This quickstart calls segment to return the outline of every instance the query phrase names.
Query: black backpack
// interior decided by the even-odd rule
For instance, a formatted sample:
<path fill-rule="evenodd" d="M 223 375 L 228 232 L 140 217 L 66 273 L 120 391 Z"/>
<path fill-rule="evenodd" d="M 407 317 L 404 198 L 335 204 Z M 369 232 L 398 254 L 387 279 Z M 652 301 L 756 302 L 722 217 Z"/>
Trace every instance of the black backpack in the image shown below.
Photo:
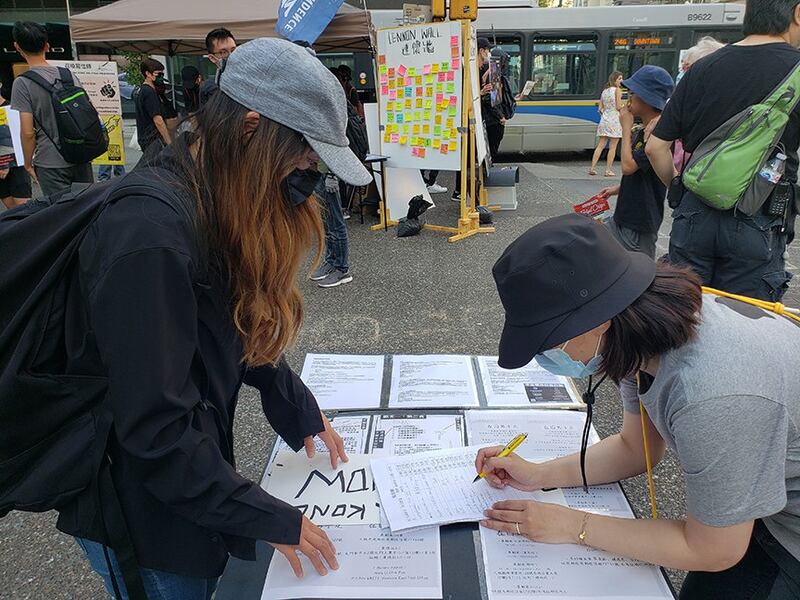
<path fill-rule="evenodd" d="M 163 169 L 144 168 L 121 178 L 88 186 L 73 186 L 73 190 L 51 199 L 31 201 L 0 215 L 0 335 L 0 518 L 13 510 L 39 512 L 59 508 L 92 485 L 97 493 L 108 540 L 117 555 L 130 599 L 146 599 L 132 545 L 111 478 L 106 450 L 112 426 L 111 412 L 106 408 L 107 378 L 101 367 L 96 374 L 69 374 L 64 367 L 65 308 L 77 263 L 79 247 L 90 227 L 108 204 L 128 195 L 147 195 L 167 201 L 176 210 L 186 210 L 185 204 L 164 185 Z M 112 579 L 118 597 L 117 582 Z"/>
<path fill-rule="evenodd" d="M 347 102 L 348 112 L 348 118 L 346 131 L 346 135 L 349 142 L 349 147 L 358 158 L 363 162 L 369 152 L 369 142 L 365 123 L 353 105 Z"/>
<path fill-rule="evenodd" d="M 72 164 L 81 164 L 89 162 L 107 151 L 109 140 L 107 131 L 84 89 L 76 85 L 70 71 L 58 66 L 59 85 L 51 84 L 34 70 L 27 71 L 21 75 L 45 89 L 50 93 L 56 120 L 60 145 L 55 142 L 55 135 L 45 129 L 40 122 L 39 125 L 61 154 L 65 161 Z"/>
<path fill-rule="evenodd" d="M 501 79 L 502 95 L 500 107 L 500 111 L 505 119 L 510 120 L 515 114 L 517 102 L 511 91 L 511 87 L 508 78 L 502 74 Z"/>

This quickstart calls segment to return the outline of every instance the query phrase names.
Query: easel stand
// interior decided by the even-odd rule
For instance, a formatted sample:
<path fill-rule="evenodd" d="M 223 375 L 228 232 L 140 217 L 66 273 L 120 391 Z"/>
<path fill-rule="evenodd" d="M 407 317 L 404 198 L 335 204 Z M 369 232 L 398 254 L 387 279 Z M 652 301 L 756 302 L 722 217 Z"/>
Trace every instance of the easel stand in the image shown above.
<path fill-rule="evenodd" d="M 462 141 L 461 148 L 461 187 L 460 216 L 457 227 L 453 227 L 425 224 L 424 229 L 452 234 L 448 239 L 450 243 L 459 241 L 480 233 L 495 233 L 495 227 L 481 227 L 477 210 L 475 172 L 475 134 L 471 87 L 471 71 L 470 67 L 471 51 L 471 21 L 467 19 L 460 19 L 462 43 L 462 66 L 464 75 L 462 81 L 462 125 L 460 132 Z M 481 187 L 481 196 L 485 198 L 485 192 Z"/>

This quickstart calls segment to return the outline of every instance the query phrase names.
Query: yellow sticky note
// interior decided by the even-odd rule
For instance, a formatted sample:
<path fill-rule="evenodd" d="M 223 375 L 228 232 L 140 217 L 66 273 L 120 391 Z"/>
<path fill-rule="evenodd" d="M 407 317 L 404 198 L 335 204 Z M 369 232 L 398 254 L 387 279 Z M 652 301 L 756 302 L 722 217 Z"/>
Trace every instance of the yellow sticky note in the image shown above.
<path fill-rule="evenodd" d="M 434 138 L 433 143 L 433 147 L 435 148 L 439 148 L 441 145 L 441 140 L 437 138 Z"/>
<path fill-rule="evenodd" d="M 449 151 L 451 152 L 455 152 L 457 149 L 457 141 L 453 140 L 452 139 L 449 143 Z"/>
<path fill-rule="evenodd" d="M 405 109 L 411 109 L 412 107 L 412 99 L 408 98 L 409 99 L 405 99 L 405 104 L 404 102 Z"/>
<path fill-rule="evenodd" d="M 391 133 L 388 132 L 388 130 L 385 134 L 383 139 L 384 143 L 390 143 L 391 137 Z"/>
<path fill-rule="evenodd" d="M 439 65 L 438 63 L 434 63 L 431 68 L 431 73 L 436 74 L 440 73 L 439 72 Z"/>
<path fill-rule="evenodd" d="M 432 97 L 433 95 L 433 87 L 426 87 L 425 90 L 425 97 Z"/>
<path fill-rule="evenodd" d="M 443 140 L 449 140 L 450 138 L 450 131 L 449 129 L 445 129 L 442 133 L 442 136 Z"/>
<path fill-rule="evenodd" d="M 451 139 L 454 139 L 458 137 L 458 130 L 456 129 L 451 129 L 450 132 Z"/>
<path fill-rule="evenodd" d="M 442 123 L 442 116 L 438 114 L 435 116 L 434 123 L 437 125 L 441 125 Z"/>
<path fill-rule="evenodd" d="M 419 109 L 423 108 L 423 99 L 421 98 L 417 98 L 415 103 L 415 107 Z"/>
<path fill-rule="evenodd" d="M 386 109 L 389 113 L 390 112 L 394 110 L 394 102 L 392 101 L 388 101 L 386 105 Z"/>
<path fill-rule="evenodd" d="M 447 118 L 446 123 L 446 127 L 451 129 L 454 128 L 454 119 L 452 118 Z"/>
<path fill-rule="evenodd" d="M 405 136 L 400 136 L 399 140 L 401 145 L 406 145 L 407 143 L 407 137 Z"/>
<path fill-rule="evenodd" d="M 419 124 L 415 124 L 414 126 L 413 124 L 412 130 L 413 134 L 418 135 L 419 135 L 421 131 L 421 127 Z"/>
<path fill-rule="evenodd" d="M 402 127 L 402 132 L 404 135 L 408 135 L 410 131 L 410 125 L 406 124 L 403 124 Z"/>
<path fill-rule="evenodd" d="M 433 106 L 433 100 L 429 99 L 425 101 L 425 109 L 427 110 L 431 110 Z"/>
<path fill-rule="evenodd" d="M 391 90 L 396 88 L 394 79 L 390 79 L 388 85 L 389 89 Z"/>
<path fill-rule="evenodd" d="M 424 110 L 423 118 L 425 121 L 429 121 L 431 118 L 431 111 L 427 110 L 425 112 Z"/>
<path fill-rule="evenodd" d="M 417 86 L 422 86 L 423 84 L 423 77 L 421 76 L 417 76 L 415 81 Z"/>
<path fill-rule="evenodd" d="M 425 135 L 429 135 L 430 133 L 431 128 L 429 124 L 424 124 L 422 127 L 422 133 Z"/>

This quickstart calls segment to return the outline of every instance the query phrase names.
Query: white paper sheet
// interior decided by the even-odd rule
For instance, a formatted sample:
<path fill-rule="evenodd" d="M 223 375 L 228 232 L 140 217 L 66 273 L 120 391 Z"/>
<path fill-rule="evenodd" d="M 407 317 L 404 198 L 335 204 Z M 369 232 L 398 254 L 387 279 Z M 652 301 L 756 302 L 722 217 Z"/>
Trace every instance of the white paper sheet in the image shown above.
<path fill-rule="evenodd" d="M 479 404 L 471 358 L 467 356 L 451 355 L 394 355 L 393 362 L 389 407 L 400 408 L 421 407 L 425 408 L 478 406 Z"/>
<path fill-rule="evenodd" d="M 549 492 L 524 492 L 509 488 L 501 490 L 493 488 L 484 480 L 472 483 L 476 474 L 474 462 L 478 447 L 467 447 L 401 456 L 372 459 L 371 464 L 382 507 L 393 532 L 448 523 L 478 521 L 484 518 L 484 511 L 498 501 L 512 499 L 527 499 L 566 504 L 561 490 Z"/>
<path fill-rule="evenodd" d="M 346 527 L 340 526 L 323 527 L 337 548 L 338 571 L 330 571 L 326 576 L 318 575 L 308 559 L 301 555 L 304 574 L 303 579 L 297 579 L 285 557 L 277 551 L 271 560 L 261 600 L 287 600 L 299 598 L 335 598 L 358 599 L 380 598 L 391 599 L 442 599 L 442 578 L 439 528 L 432 528 L 408 534 L 393 534 L 375 525 Z"/>
<path fill-rule="evenodd" d="M 346 525 L 379 524 L 378 498 L 371 473 L 369 456 L 364 454 L 350 454 L 348 463 L 340 463 L 335 471 L 331 468 L 329 454 L 319 454 L 309 460 L 304 453 L 294 453 L 288 450 L 278 453 L 269 475 L 265 478 L 267 486 L 262 485 L 270 494 L 296 507 L 317 525 Z"/>
<path fill-rule="evenodd" d="M 499 367 L 495 356 L 479 356 L 478 362 L 488 407 L 521 406 L 540 408 L 553 408 L 576 407 L 581 405 L 579 397 L 570 381 L 564 377 L 554 375 L 543 369 L 534 361 L 519 369 L 507 370 Z"/>
<path fill-rule="evenodd" d="M 357 409 L 376 408 L 380 406 L 384 361 L 384 356 L 319 354 L 308 353 L 306 357 L 301 378 L 314 394 L 321 409 Z"/>
<path fill-rule="evenodd" d="M 358 416 L 338 415 L 330 420 L 332 428 L 341 436 L 347 454 L 365 454 L 370 426 L 372 417 L 368 415 Z M 282 451 L 291 449 L 285 441 L 279 437 L 273 448 L 266 472 L 269 472 L 277 454 Z M 319 437 L 314 437 L 316 453 L 330 454 L 328 448 Z M 301 448 L 300 453 L 306 454 Z"/>
<path fill-rule="evenodd" d="M 483 447 L 497 445 L 505 445 L 518 434 L 524 432 L 528 433 L 528 438 L 516 451 L 521 457 L 531 460 L 543 460 L 579 452 L 582 433 L 586 417 L 585 413 L 574 411 L 502 410 L 470 410 L 465 413 L 468 443 L 473 446 Z M 588 442 L 592 444 L 600 440 L 593 428 Z"/>
<path fill-rule="evenodd" d="M 633 518 L 634 515 L 619 483 L 609 484 L 589 487 L 586 493 L 582 487 L 576 488 L 562 488 L 568 507 L 589 512 L 623 518 Z"/>
<path fill-rule="evenodd" d="M 445 415 L 420 414 L 403 416 L 389 415 L 379 415 L 375 417 L 370 446 L 371 457 L 413 454 L 420 452 L 461 447 L 464 445 L 464 420 L 462 415 Z"/>
<path fill-rule="evenodd" d="M 539 598 L 566 600 L 606 599 L 659 600 L 673 597 L 663 576 L 657 567 L 590 548 L 577 545 L 555 545 L 532 542 L 522 536 L 499 532 L 480 526 L 480 533 L 489 600 L 535 600 Z"/>

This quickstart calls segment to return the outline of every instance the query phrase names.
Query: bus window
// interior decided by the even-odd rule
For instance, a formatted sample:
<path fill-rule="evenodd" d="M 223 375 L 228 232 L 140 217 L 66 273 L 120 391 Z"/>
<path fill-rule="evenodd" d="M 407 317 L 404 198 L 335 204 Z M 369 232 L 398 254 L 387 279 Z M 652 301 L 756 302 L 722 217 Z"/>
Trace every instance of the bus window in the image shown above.
<path fill-rule="evenodd" d="M 488 38 L 492 44 L 506 52 L 510 57 L 509 80 L 512 90 L 512 94 L 516 95 L 520 91 L 521 69 L 522 65 L 521 46 L 522 42 L 520 36 L 496 35 L 492 32 L 480 32 L 479 36 Z"/>
<path fill-rule="evenodd" d="M 595 94 L 596 78 L 596 36 L 584 34 L 574 35 L 535 36 L 533 43 L 533 55 L 531 79 L 533 86 L 531 92 L 531 96 L 582 96 Z"/>
<path fill-rule="evenodd" d="M 674 37 L 672 32 L 666 31 L 640 31 L 631 33 L 625 32 L 615 32 L 610 34 L 608 74 L 617 71 L 621 71 L 626 78 L 644 65 L 655 65 L 664 68 L 674 76 L 677 72 L 677 54 L 674 47 Z"/>
<path fill-rule="evenodd" d="M 692 37 L 694 45 L 703 37 L 710 36 L 716 40 L 725 44 L 735 43 L 739 41 L 744 37 L 741 29 L 725 29 L 727 30 L 707 31 L 701 31 L 703 30 L 694 31 Z"/>

